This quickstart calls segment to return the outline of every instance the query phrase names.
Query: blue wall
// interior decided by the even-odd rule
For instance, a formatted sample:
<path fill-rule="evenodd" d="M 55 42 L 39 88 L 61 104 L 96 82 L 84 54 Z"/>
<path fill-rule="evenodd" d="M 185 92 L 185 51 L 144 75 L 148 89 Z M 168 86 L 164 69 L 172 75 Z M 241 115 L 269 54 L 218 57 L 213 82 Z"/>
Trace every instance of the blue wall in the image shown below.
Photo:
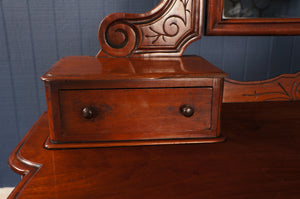
<path fill-rule="evenodd" d="M 46 108 L 43 83 L 38 78 L 61 57 L 69 55 L 95 55 L 99 49 L 97 37 L 98 24 L 105 16 L 113 12 L 144 12 L 153 8 L 159 1 L 155 0 L 25 0 L 0 0 L 0 133 L 0 187 L 16 185 L 20 178 L 9 169 L 7 162 L 9 154 Z M 300 36 L 294 36 L 227 36 L 211 37 L 205 36 L 200 40 L 188 47 L 185 54 L 194 54 L 202 56 L 229 73 L 231 78 L 239 80 L 260 80 L 276 76 L 282 73 L 293 73 L 300 70 Z"/>

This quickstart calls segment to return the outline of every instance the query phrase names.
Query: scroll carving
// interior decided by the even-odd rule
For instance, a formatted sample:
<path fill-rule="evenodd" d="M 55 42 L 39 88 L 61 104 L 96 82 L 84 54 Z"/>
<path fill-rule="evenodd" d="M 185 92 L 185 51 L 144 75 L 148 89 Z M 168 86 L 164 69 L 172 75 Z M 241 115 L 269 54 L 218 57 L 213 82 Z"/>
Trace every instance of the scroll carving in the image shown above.
<path fill-rule="evenodd" d="M 247 102 L 270 101 L 296 101 L 300 100 L 300 72 L 294 74 L 284 74 L 275 78 L 267 80 L 262 81 L 244 82 L 235 81 L 230 79 L 225 79 L 224 86 L 224 90 L 223 101 L 224 103 L 237 102 Z"/>
<path fill-rule="evenodd" d="M 156 8 L 146 13 L 142 14 L 114 13 L 108 16 L 104 19 L 100 25 L 99 32 L 99 41 L 102 48 L 96 57 L 141 57 L 164 56 L 180 56 L 188 45 L 193 41 L 201 37 L 201 28 L 203 0 L 163 0 Z"/>
<path fill-rule="evenodd" d="M 145 38 L 143 38 L 143 46 L 152 45 L 156 45 L 157 42 L 159 46 L 164 46 L 165 43 L 167 43 L 168 38 L 173 38 L 182 36 L 186 31 L 188 31 L 189 26 L 188 25 L 192 22 L 190 21 L 191 17 L 191 10 L 190 12 L 192 0 L 191 1 L 187 0 L 180 0 L 178 1 L 173 1 L 175 2 L 174 7 L 175 7 L 179 10 L 181 10 L 181 12 L 173 14 L 174 13 L 168 13 L 165 17 L 161 18 L 161 20 L 155 22 L 153 25 L 141 27 L 142 30 L 145 35 Z M 147 39 L 149 38 L 154 38 L 154 41 L 153 39 L 150 45 L 148 40 Z M 159 42 L 159 39 L 161 39 L 164 41 Z M 173 40 L 174 43 L 177 40 Z M 150 33 L 152 32 L 153 34 Z"/>

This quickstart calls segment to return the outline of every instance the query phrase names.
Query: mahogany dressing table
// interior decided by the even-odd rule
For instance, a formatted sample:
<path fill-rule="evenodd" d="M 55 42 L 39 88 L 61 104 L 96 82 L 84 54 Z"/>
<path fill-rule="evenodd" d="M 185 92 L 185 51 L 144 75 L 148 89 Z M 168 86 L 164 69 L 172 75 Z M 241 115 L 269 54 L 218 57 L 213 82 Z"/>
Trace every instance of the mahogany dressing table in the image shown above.
<path fill-rule="evenodd" d="M 300 121 L 300 102 L 262 102 L 260 103 L 232 103 L 224 104 L 222 114 L 222 132 L 227 138 L 226 143 L 200 144 L 117 147 L 104 147 L 56 150 L 50 150 L 43 147 L 49 133 L 47 113 L 44 113 L 15 149 L 10 157 L 10 164 L 17 173 L 24 176 L 9 198 L 41 198 L 45 199 L 86 198 L 134 198 L 162 198 L 166 199 L 171 198 L 226 198 L 230 199 L 245 198 L 264 199 L 268 198 L 285 199 L 299 199 L 300 169 L 300 134 Z"/>
<path fill-rule="evenodd" d="M 131 14 L 117 13 L 110 15 L 103 20 L 99 29 L 99 39 L 102 49 L 96 57 L 72 56 L 61 59 L 47 72 L 41 77 L 45 84 L 48 111 L 44 113 L 11 154 L 9 161 L 11 168 L 24 177 L 8 198 L 295 198 L 299 198 L 300 150 L 299 102 L 246 103 L 223 104 L 222 102 L 261 101 L 267 100 L 278 101 L 282 100 L 274 85 L 281 84 L 280 88 L 286 90 L 291 88 L 292 98 L 299 99 L 300 75 L 282 76 L 276 79 L 246 84 L 224 79 L 228 75 L 199 56 L 181 56 L 187 45 L 201 36 L 203 0 L 164 0 L 152 11 L 142 14 Z M 266 91 L 272 90 L 271 95 L 256 95 L 263 84 Z"/>

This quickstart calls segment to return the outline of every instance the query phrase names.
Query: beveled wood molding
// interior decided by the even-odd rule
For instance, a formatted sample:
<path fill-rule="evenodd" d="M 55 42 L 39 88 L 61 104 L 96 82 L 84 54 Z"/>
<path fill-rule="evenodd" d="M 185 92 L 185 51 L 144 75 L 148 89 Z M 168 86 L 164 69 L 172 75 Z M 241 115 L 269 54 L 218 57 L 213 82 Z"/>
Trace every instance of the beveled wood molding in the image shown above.
<path fill-rule="evenodd" d="M 225 137 L 221 135 L 221 136 L 214 138 L 210 138 L 188 139 L 169 139 L 147 140 L 134 140 L 122 141 L 100 142 L 90 142 L 86 143 L 84 142 L 62 143 L 52 143 L 49 137 L 47 139 L 44 145 L 45 149 L 67 149 L 88 148 L 109 147 L 114 147 L 135 146 L 147 146 L 160 145 L 181 144 L 201 144 L 220 143 L 226 141 L 226 137 Z"/>
<path fill-rule="evenodd" d="M 97 55 L 97 57 L 135 57 L 172 56 L 181 56 L 188 45 L 201 37 L 202 21 L 203 0 L 162 0 L 160 4 L 152 10 L 148 12 L 140 14 L 120 13 L 115 13 L 108 16 L 101 22 L 98 35 L 99 41 L 102 48 Z"/>
<path fill-rule="evenodd" d="M 122 141 L 100 142 L 84 142 L 62 143 L 52 143 L 49 137 L 47 139 L 44 146 L 47 149 L 71 149 L 88 148 L 109 147 L 114 147 L 135 146 L 149 146 L 160 145 L 181 144 L 207 144 L 224 142 L 226 141 L 226 137 L 225 137 L 221 135 L 221 136 L 214 138 L 210 138 L 188 139 L 171 139 L 149 140 L 134 140 Z"/>
<path fill-rule="evenodd" d="M 222 19 L 223 7 L 223 0 L 208 0 L 207 5 L 207 14 L 206 35 L 300 35 L 300 18 L 257 18 L 249 19 L 251 18 L 231 19 Z"/>
<path fill-rule="evenodd" d="M 8 163 L 12 170 L 17 173 L 21 175 L 22 175 L 22 179 L 10 194 L 7 199 L 12 199 L 17 198 L 20 192 L 26 184 L 34 175 L 41 167 L 42 165 L 30 161 L 23 158 L 20 152 L 24 144 L 30 137 L 33 131 L 35 131 L 37 126 L 40 125 L 41 118 L 43 117 L 47 117 L 47 113 L 45 112 L 44 112 L 40 119 L 36 122 L 36 123 L 28 132 L 19 143 L 9 157 Z"/>
<path fill-rule="evenodd" d="M 295 74 L 284 74 L 274 78 L 262 81 L 253 81 L 247 82 L 237 81 L 225 78 L 224 84 L 223 103 L 246 102 L 250 102 L 273 101 L 300 101 L 300 72 L 299 72 Z"/>

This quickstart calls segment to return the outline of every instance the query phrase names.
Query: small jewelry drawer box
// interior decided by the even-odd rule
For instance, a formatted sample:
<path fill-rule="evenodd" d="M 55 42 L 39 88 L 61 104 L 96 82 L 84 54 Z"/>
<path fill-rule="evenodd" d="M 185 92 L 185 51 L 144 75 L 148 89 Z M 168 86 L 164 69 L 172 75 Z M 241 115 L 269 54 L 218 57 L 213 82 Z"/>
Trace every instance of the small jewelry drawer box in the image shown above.
<path fill-rule="evenodd" d="M 45 82 L 50 130 L 50 137 L 46 143 L 46 147 L 51 148 L 89 147 L 143 145 L 210 142 L 217 142 L 223 139 L 220 135 L 220 114 L 222 98 L 223 79 L 227 74 L 223 72 L 202 58 L 194 56 L 171 58 L 97 58 L 82 56 L 65 57 L 57 63 L 46 73 L 41 78 Z"/>

